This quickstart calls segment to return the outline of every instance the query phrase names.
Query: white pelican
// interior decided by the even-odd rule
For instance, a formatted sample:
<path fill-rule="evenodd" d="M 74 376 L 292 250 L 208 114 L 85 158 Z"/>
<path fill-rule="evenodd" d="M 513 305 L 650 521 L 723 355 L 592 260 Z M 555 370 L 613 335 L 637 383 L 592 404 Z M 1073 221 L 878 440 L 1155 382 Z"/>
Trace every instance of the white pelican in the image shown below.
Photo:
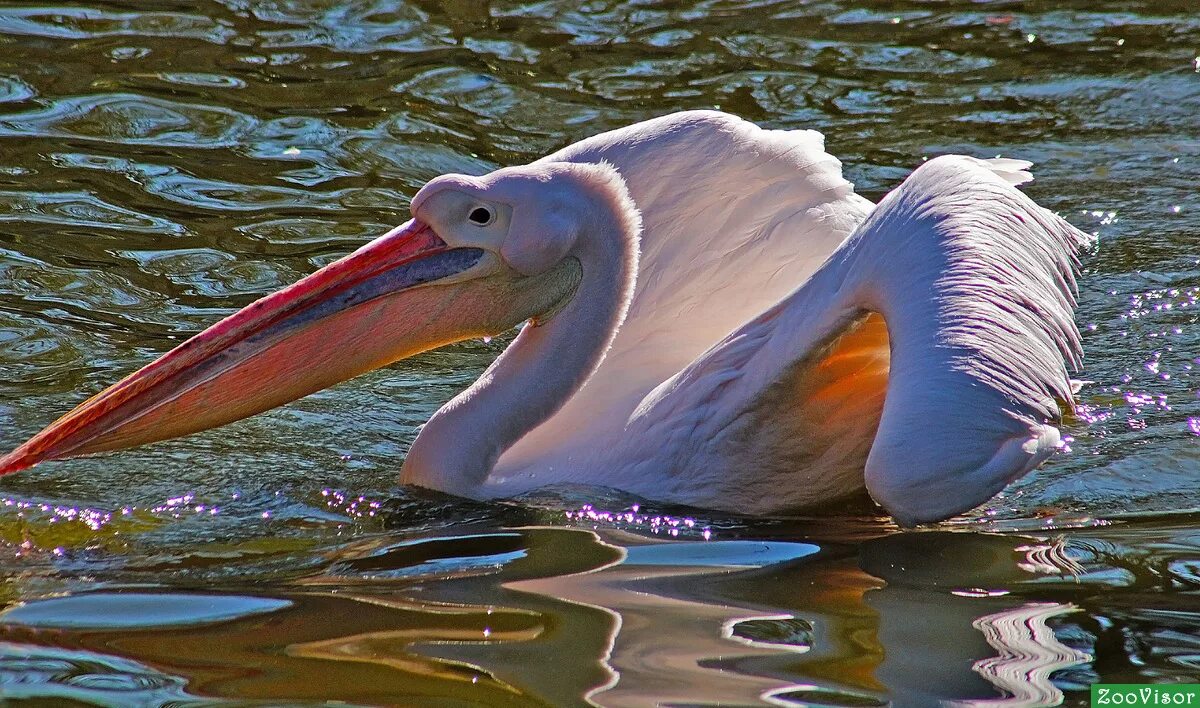
<path fill-rule="evenodd" d="M 223 320 L 80 406 L 1 459 L 0 474 L 48 460 L 133 446 L 211 428 L 272 408 L 380 366 L 445 344 L 527 325 L 479 380 L 435 413 L 414 442 L 401 471 L 402 481 L 478 498 L 506 496 L 551 483 L 601 484 L 662 501 L 755 514 L 805 507 L 865 489 L 903 525 L 943 519 L 980 504 L 1053 453 L 1061 440 L 1053 423 L 1073 400 L 1066 364 L 1079 365 L 1079 338 L 1072 319 L 1078 250 L 1089 238 L 1013 188 L 1029 178 L 1027 162 L 947 156 L 927 161 L 876 206 L 854 193 L 816 131 L 765 130 L 726 113 L 703 111 L 672 114 L 586 139 L 529 165 L 501 169 L 481 177 L 446 175 L 430 181 L 411 201 L 412 220 L 331 265 Z"/>

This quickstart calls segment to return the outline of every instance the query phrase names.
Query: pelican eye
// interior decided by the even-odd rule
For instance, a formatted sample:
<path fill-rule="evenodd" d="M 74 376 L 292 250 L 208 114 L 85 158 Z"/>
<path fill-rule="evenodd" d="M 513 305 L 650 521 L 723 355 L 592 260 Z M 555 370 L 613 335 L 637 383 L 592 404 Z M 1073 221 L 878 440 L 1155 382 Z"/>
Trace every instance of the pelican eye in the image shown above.
<path fill-rule="evenodd" d="M 492 223 L 495 218 L 494 212 L 488 208 L 483 206 L 479 206 L 471 210 L 468 216 L 469 221 L 480 226 L 486 226 Z"/>

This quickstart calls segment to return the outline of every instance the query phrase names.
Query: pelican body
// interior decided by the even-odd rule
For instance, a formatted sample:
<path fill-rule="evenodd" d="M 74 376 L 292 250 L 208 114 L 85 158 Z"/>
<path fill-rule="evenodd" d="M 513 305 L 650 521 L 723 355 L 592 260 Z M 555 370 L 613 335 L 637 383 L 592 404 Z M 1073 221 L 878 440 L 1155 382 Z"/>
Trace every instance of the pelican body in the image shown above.
<path fill-rule="evenodd" d="M 49 460 L 134 446 L 211 428 L 272 408 L 378 367 L 451 342 L 500 333 L 524 323 L 521 333 L 476 382 L 436 412 L 417 437 L 401 469 L 402 481 L 477 498 L 502 497 L 553 483 L 601 484 L 662 501 L 754 514 L 776 513 L 833 500 L 865 489 L 903 525 L 943 519 L 980 504 L 1051 455 L 1061 444 L 1054 423 L 1073 399 L 1067 366 L 1078 366 L 1081 344 L 1073 320 L 1078 252 L 1090 239 L 1016 190 L 1030 163 L 946 155 L 924 163 L 876 206 L 856 194 L 817 132 L 767 130 L 722 112 L 698 111 L 669 115 L 592 137 L 525 166 L 504 168 L 483 176 L 446 175 L 430 181 L 411 201 L 412 220 L 356 251 L 223 320 L 81 405 L 0 460 L 0 474 Z"/>

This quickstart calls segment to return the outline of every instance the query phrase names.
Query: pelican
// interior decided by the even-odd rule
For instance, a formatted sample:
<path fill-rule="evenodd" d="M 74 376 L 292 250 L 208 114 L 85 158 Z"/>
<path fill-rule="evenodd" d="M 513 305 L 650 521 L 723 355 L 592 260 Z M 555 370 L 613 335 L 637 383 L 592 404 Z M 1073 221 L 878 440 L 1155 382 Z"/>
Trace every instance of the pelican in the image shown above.
<path fill-rule="evenodd" d="M 1055 422 L 1074 404 L 1067 366 L 1079 367 L 1081 341 L 1073 321 L 1078 253 L 1090 238 L 1014 188 L 1030 178 L 1027 161 L 945 156 L 926 161 L 876 206 L 857 194 L 815 130 L 768 130 L 722 112 L 689 110 L 587 138 L 528 165 L 503 168 L 483 176 L 445 175 L 428 182 L 411 200 L 411 220 L 315 273 L 231 315 L 82 404 L 0 460 L 0 475 L 48 460 L 125 448 L 209 429 L 273 408 L 372 369 L 454 342 L 524 328 L 479 379 L 435 413 L 415 439 L 401 469 L 401 481 L 474 498 L 505 497 L 554 483 L 602 485 L 660 501 L 757 515 L 800 509 L 865 490 L 904 526 L 944 519 L 981 504 L 1054 453 L 1061 441 Z"/>

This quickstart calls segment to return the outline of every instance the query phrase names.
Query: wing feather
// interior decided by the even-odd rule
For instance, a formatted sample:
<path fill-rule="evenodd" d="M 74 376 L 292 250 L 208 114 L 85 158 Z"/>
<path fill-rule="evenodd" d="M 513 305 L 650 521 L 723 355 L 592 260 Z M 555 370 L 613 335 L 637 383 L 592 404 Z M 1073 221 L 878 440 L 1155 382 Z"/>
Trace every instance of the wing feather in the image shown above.
<path fill-rule="evenodd" d="M 631 420 L 630 439 L 676 440 L 670 452 L 644 457 L 672 471 L 669 494 L 680 501 L 760 512 L 807 505 L 865 485 L 877 500 L 904 523 L 944 518 L 977 505 L 1045 459 L 1057 446 L 1058 401 L 1072 403 L 1067 367 L 1080 363 L 1080 341 L 1073 319 L 1078 252 L 1090 239 L 1013 187 L 1029 178 L 1028 163 L 947 156 L 925 163 L 885 199 L 807 283 L 726 338 L 644 399 Z"/>
<path fill-rule="evenodd" d="M 586 139 L 544 159 L 548 161 L 606 162 L 615 166 L 634 196 L 643 221 L 638 275 L 631 307 L 604 360 L 590 378 L 558 412 L 500 456 L 494 477 L 504 478 L 534 469 L 578 470 L 609 455 L 622 438 L 625 420 L 644 396 L 730 332 L 775 303 L 809 277 L 866 216 L 872 204 L 853 192 L 853 186 L 842 177 L 840 162 L 824 150 L 822 134 L 808 130 L 766 130 L 734 116 L 714 111 L 688 111 L 658 118 Z"/>

